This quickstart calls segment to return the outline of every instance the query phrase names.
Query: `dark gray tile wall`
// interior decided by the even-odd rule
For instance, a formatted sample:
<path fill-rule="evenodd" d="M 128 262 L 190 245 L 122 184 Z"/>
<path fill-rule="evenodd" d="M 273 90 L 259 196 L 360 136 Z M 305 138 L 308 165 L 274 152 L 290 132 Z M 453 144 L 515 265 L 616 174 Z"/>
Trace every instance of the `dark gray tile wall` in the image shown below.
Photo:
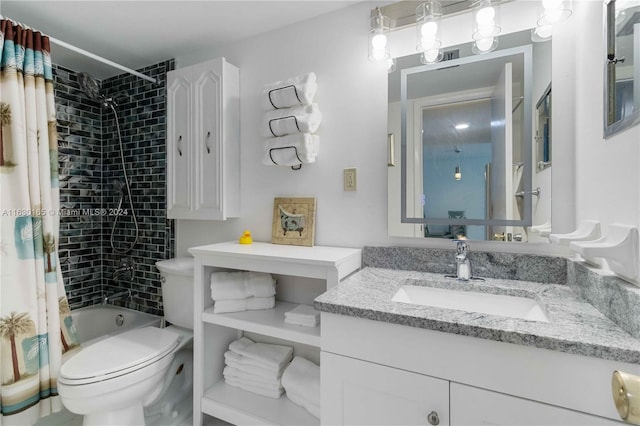
<path fill-rule="evenodd" d="M 102 207 L 101 191 L 102 173 L 102 113 L 100 105 L 84 96 L 78 88 L 76 72 L 59 66 L 54 66 L 54 85 L 58 126 L 59 168 L 61 212 L 60 223 L 59 255 L 69 302 L 72 309 L 99 303 L 102 296 L 102 216 L 89 214 Z"/>
<path fill-rule="evenodd" d="M 134 240 L 135 230 L 131 206 L 125 186 L 121 216 L 115 217 L 119 196 L 114 181 L 125 183 L 120 154 L 120 147 L 114 113 L 110 108 L 103 108 L 99 102 L 88 99 L 78 88 L 76 72 L 54 65 L 55 90 L 58 124 L 60 157 L 61 207 L 66 214 L 61 217 L 60 254 L 67 293 L 72 309 L 100 303 L 105 296 L 125 289 L 133 291 L 133 298 L 129 301 L 117 301 L 113 303 L 150 313 L 162 315 L 162 305 L 159 275 L 154 265 L 156 261 L 172 257 L 175 245 L 173 220 L 166 220 L 165 114 L 166 102 L 166 73 L 174 68 L 174 60 L 169 60 L 138 70 L 158 79 L 158 83 L 151 83 L 128 74 L 119 75 L 101 82 L 102 94 L 116 100 L 126 171 L 129 178 L 132 202 L 135 211 L 139 229 L 138 240 L 130 252 L 125 255 L 133 260 L 135 267 L 134 280 L 114 279 L 114 272 L 122 257 L 111 248 L 111 231 L 116 222 L 113 240 L 116 251 L 126 250 Z"/>

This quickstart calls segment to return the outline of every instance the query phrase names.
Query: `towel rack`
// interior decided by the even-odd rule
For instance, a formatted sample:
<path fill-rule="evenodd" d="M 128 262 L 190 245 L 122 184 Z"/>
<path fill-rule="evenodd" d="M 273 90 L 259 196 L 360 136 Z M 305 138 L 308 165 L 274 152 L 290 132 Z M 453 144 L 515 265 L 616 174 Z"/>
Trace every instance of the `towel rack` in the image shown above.
<path fill-rule="evenodd" d="M 293 170 L 300 170 L 302 166 L 302 161 L 299 156 L 297 149 L 295 146 L 286 146 L 288 147 L 283 147 L 273 148 L 269 149 L 269 156 L 274 165 L 280 165 L 273 159 L 272 152 L 272 151 L 277 150 L 290 149 L 290 148 L 294 149 L 295 155 L 298 160 L 300 164 L 296 166 L 291 166 L 292 171 Z"/>
<path fill-rule="evenodd" d="M 269 129 L 273 136 L 276 137 L 283 136 L 285 135 L 276 135 L 272 128 L 272 122 L 282 120 L 293 118 L 297 129 L 298 129 L 298 131 L 302 133 L 299 126 L 298 121 L 296 116 L 292 115 L 288 116 L 276 118 L 269 120 Z"/>
<path fill-rule="evenodd" d="M 273 101 L 271 97 L 272 93 L 276 91 L 288 89 L 289 88 L 293 88 L 295 96 L 300 103 L 302 103 L 302 102 L 299 96 L 296 86 L 292 84 L 292 85 L 285 86 L 269 90 L 268 95 L 269 101 L 275 110 L 276 109 L 280 109 L 282 108 L 276 106 L 273 102 Z"/>

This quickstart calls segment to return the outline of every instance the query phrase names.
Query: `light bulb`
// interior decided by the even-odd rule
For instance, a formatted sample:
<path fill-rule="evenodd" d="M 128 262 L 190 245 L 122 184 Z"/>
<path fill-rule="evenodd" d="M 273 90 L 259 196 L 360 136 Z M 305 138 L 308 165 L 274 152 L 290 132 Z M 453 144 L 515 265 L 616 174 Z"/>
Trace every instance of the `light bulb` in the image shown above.
<path fill-rule="evenodd" d="M 372 46 L 375 50 L 379 49 L 384 50 L 384 47 L 385 49 L 387 43 L 387 39 L 386 35 L 382 34 L 376 34 L 376 35 L 372 37 L 371 42 Z"/>
<path fill-rule="evenodd" d="M 374 48 L 373 50 L 372 48 L 372 58 L 377 61 L 380 61 L 384 59 L 386 55 L 386 52 L 384 48 L 380 49 L 378 49 Z"/>
<path fill-rule="evenodd" d="M 436 34 L 438 30 L 438 24 L 433 21 L 432 21 L 424 23 L 421 28 L 421 32 L 423 39 L 426 38 L 435 38 Z"/>
<path fill-rule="evenodd" d="M 439 53 L 440 55 L 440 50 L 438 49 L 429 49 L 424 52 L 424 59 L 426 63 L 433 63 L 438 61 Z"/>
<path fill-rule="evenodd" d="M 552 35 L 552 26 L 550 25 L 544 25 L 542 26 L 536 27 L 534 30 L 537 36 L 541 38 L 542 39 L 546 39 L 551 37 Z"/>
<path fill-rule="evenodd" d="M 488 38 L 483 38 L 476 40 L 476 45 L 478 50 L 482 52 L 485 52 L 490 50 L 492 46 L 494 41 L 494 37 L 486 37 Z"/>
<path fill-rule="evenodd" d="M 478 25 L 477 30 L 477 34 L 479 34 L 479 38 L 486 38 L 491 37 L 495 34 L 496 28 L 494 22 L 492 22 L 488 24 Z"/>
<path fill-rule="evenodd" d="M 462 175 L 459 166 L 456 166 L 455 169 L 454 175 L 454 179 L 457 181 L 461 180 Z"/>
<path fill-rule="evenodd" d="M 437 49 L 440 45 L 440 43 L 434 38 L 428 38 L 422 37 L 421 42 L 422 50 L 426 51 L 429 50 Z"/>
<path fill-rule="evenodd" d="M 560 8 L 562 4 L 562 0 L 543 0 L 542 4 L 544 8 L 548 10 L 551 9 L 558 9 Z"/>
<path fill-rule="evenodd" d="M 476 14 L 476 23 L 481 24 L 487 25 L 492 23 L 495 17 L 495 9 L 491 6 L 487 6 L 478 10 Z"/>
<path fill-rule="evenodd" d="M 545 15 L 547 22 L 552 24 L 553 23 L 560 21 L 564 14 L 563 10 L 559 9 L 545 9 Z"/>

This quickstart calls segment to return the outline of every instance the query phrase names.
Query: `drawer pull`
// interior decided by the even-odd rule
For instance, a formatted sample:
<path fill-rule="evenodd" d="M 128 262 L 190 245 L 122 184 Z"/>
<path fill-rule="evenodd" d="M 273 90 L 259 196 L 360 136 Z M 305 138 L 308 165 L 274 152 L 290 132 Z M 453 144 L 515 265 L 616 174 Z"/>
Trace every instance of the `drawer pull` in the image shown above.
<path fill-rule="evenodd" d="M 209 140 L 211 133 L 212 132 L 208 131 L 205 138 L 204 143 L 204 145 L 207 151 L 207 154 L 210 154 L 211 150 L 210 152 L 209 141 Z"/>
<path fill-rule="evenodd" d="M 618 412 L 622 420 L 632 424 L 640 424 L 640 376 L 635 375 L 614 370 L 612 378 L 612 392 L 615 405 Z"/>
<path fill-rule="evenodd" d="M 177 141 L 176 146 L 177 151 L 179 154 L 179 156 L 182 156 L 182 151 L 181 146 L 182 136 L 180 135 Z"/>
<path fill-rule="evenodd" d="M 439 424 L 439 417 L 437 413 L 438 412 L 433 411 L 428 414 L 427 419 L 429 424 L 435 426 Z"/>

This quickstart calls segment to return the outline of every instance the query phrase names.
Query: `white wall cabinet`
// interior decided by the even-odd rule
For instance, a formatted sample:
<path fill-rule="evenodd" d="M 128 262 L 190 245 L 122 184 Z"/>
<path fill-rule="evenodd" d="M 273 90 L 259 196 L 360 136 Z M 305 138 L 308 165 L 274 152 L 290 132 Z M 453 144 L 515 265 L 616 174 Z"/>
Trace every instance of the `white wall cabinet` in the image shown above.
<path fill-rule="evenodd" d="M 230 217 L 238 217 L 240 212 L 239 69 L 221 57 L 209 61 L 169 72 L 167 76 L 167 217 L 174 219 L 191 219 L 224 220 Z"/>
<path fill-rule="evenodd" d="M 386 425 L 449 425 L 449 382 L 427 376 L 333 354 L 321 352 L 322 376 L 322 404 L 328 406 L 322 413 L 323 424 L 332 425 L 360 425 L 365 426 Z"/>
<path fill-rule="evenodd" d="M 328 289 L 361 267 L 361 249 L 326 247 L 301 247 L 254 242 L 250 245 L 241 245 L 236 242 L 226 242 L 188 249 L 195 257 L 194 284 L 194 396 L 193 425 L 202 425 L 203 413 L 237 425 L 293 425 L 297 426 L 327 424 L 313 417 L 302 408 L 294 404 L 284 395 L 277 399 L 266 398 L 225 384 L 222 373 L 224 366 L 224 352 L 228 350 L 228 345 L 246 332 L 258 334 L 266 340 L 277 339 L 285 341 L 292 346 L 301 345 L 319 352 L 321 344 L 320 329 L 284 324 L 284 313 L 298 305 L 277 299 L 275 309 L 219 314 L 213 313 L 210 285 L 210 274 L 217 269 L 237 269 L 324 280 Z"/>

